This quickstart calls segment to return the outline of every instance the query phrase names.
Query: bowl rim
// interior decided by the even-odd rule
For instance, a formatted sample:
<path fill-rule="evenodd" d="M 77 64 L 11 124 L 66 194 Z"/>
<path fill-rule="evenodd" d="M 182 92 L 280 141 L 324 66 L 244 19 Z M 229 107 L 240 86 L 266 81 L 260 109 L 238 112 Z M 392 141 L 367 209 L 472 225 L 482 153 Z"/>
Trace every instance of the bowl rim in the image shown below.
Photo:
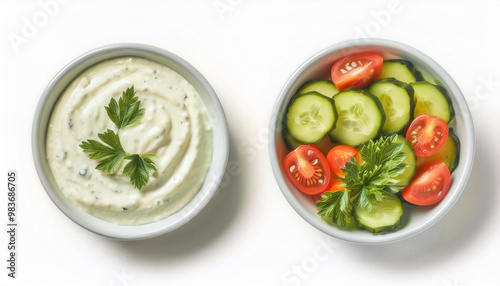
<path fill-rule="evenodd" d="M 395 242 L 408 238 L 424 231 L 441 219 L 452 207 L 457 201 L 466 185 L 472 169 L 475 152 L 476 138 L 471 114 L 462 92 L 456 83 L 446 71 L 434 60 L 422 52 L 408 45 L 392 40 L 377 38 L 360 38 L 341 42 L 330 46 L 318 52 L 301 64 L 290 76 L 281 90 L 273 106 L 269 129 L 269 151 L 271 166 L 279 188 L 286 199 L 295 211 L 306 221 L 319 230 L 329 235 L 345 241 L 362 244 L 383 244 Z M 317 216 L 311 214 L 295 196 L 289 188 L 282 173 L 276 148 L 277 144 L 276 138 L 282 133 L 278 127 L 279 113 L 291 88 L 305 70 L 321 59 L 334 52 L 342 52 L 353 48 L 375 46 L 394 49 L 411 54 L 431 67 L 432 73 L 439 75 L 447 85 L 448 90 L 452 97 L 457 101 L 458 105 L 455 109 L 459 108 L 464 114 L 463 118 L 466 130 L 469 130 L 472 135 L 468 140 L 466 154 L 460 154 L 462 160 L 467 162 L 463 171 L 463 175 L 456 180 L 457 190 L 452 197 L 441 205 L 439 210 L 424 223 L 410 231 L 406 232 L 398 231 L 383 235 L 353 236 L 351 232 L 337 228 L 324 222 Z"/>
<path fill-rule="evenodd" d="M 217 191 L 221 183 L 226 168 L 229 155 L 229 134 L 226 117 L 221 104 L 214 90 L 205 77 L 193 66 L 187 61 L 173 53 L 155 46 L 139 43 L 114 43 L 93 49 L 82 54 L 71 61 L 58 72 L 51 80 L 42 93 L 36 108 L 32 124 L 31 145 L 34 165 L 40 181 L 47 194 L 60 211 L 75 223 L 92 232 L 108 238 L 120 240 L 137 240 L 153 238 L 170 232 L 189 222 L 205 207 Z M 48 170 L 44 159 L 46 131 L 48 123 L 43 126 L 43 116 L 50 116 L 54 106 L 61 94 L 53 95 L 53 91 L 58 85 L 62 85 L 64 90 L 79 73 L 100 62 L 114 58 L 127 56 L 141 57 L 166 66 L 183 76 L 198 92 L 202 91 L 206 95 L 200 97 L 205 106 L 209 104 L 214 113 L 208 115 L 212 123 L 212 139 L 214 144 L 211 163 L 204 182 L 200 189 L 186 206 L 175 213 L 161 220 L 149 223 L 136 225 L 121 225 L 103 220 L 91 215 L 84 211 L 57 192 L 58 186 L 49 180 L 53 173 Z M 49 99 L 53 102 L 49 111 L 45 111 Z M 163 60 L 172 64 L 174 68 L 152 58 Z M 217 123 L 217 136 L 214 136 L 215 122 Z"/>

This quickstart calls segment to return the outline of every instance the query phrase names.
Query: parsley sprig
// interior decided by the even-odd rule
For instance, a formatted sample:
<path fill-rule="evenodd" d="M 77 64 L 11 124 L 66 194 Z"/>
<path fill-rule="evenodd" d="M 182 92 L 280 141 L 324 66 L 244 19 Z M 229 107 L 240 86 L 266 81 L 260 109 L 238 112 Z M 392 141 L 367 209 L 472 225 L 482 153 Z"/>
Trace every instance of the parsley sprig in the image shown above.
<path fill-rule="evenodd" d="M 99 133 L 98 137 L 104 143 L 91 139 L 82 142 L 79 146 L 89 155 L 90 159 L 94 159 L 100 161 L 95 168 L 106 174 L 114 174 L 124 160 L 130 160 L 125 166 L 122 173 L 130 176 L 131 183 L 139 190 L 146 185 L 150 177 L 157 169 L 155 163 L 150 159 L 156 155 L 146 154 L 134 154 L 126 152 L 123 148 L 120 141 L 119 135 L 109 128 L 103 133 Z M 113 97 L 110 101 L 109 105 L 105 107 L 110 120 L 117 126 L 118 130 L 139 122 L 145 112 L 145 108 L 140 108 L 140 102 L 135 94 L 134 85 L 124 91 L 118 102 Z"/>
<path fill-rule="evenodd" d="M 109 128 L 106 132 L 98 134 L 99 139 L 107 145 L 105 145 L 98 141 L 90 139 L 83 141 L 80 146 L 83 150 L 83 151 L 89 155 L 90 159 L 100 159 L 99 163 L 97 164 L 96 169 L 100 170 L 107 174 L 113 174 L 128 154 L 124 151 L 119 140 L 119 136 L 112 131 Z"/>
<path fill-rule="evenodd" d="M 371 211 L 373 204 L 384 199 L 387 193 L 396 193 L 402 188 L 397 177 L 404 172 L 406 165 L 403 161 L 406 157 L 406 153 L 402 151 L 404 144 L 403 142 L 397 142 L 397 135 L 394 135 L 386 137 L 382 137 L 375 141 L 371 140 L 363 146 L 360 152 L 361 162 L 359 165 L 355 156 L 348 161 L 343 169 L 345 177 L 339 179 L 343 184 L 345 190 L 339 191 L 329 191 L 324 193 L 321 200 L 316 203 L 318 210 L 318 214 L 326 221 L 332 222 L 341 227 L 348 228 L 355 224 L 354 211 L 355 206 L 359 208 Z"/>
<path fill-rule="evenodd" d="M 122 129 L 128 126 L 139 122 L 145 112 L 145 108 L 140 108 L 140 101 L 139 101 L 133 86 L 129 88 L 122 92 L 122 96 L 120 97 L 118 102 L 113 98 L 110 99 L 109 106 L 105 107 L 108 115 L 112 122 L 116 125 L 118 129 Z"/>

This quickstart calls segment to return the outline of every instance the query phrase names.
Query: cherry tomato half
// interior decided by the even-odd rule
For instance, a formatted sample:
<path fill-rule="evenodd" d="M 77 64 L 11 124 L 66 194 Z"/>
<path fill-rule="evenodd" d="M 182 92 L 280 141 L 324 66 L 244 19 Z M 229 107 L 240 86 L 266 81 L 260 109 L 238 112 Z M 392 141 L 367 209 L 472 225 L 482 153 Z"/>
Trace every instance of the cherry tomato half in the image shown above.
<path fill-rule="evenodd" d="M 284 169 L 287 176 L 294 184 L 298 189 L 307 194 L 312 195 L 320 193 L 326 189 L 330 182 L 331 174 L 325 157 L 317 148 L 307 145 L 301 145 L 287 155 L 284 159 Z"/>
<path fill-rule="evenodd" d="M 333 64 L 331 71 L 331 78 L 338 90 L 341 91 L 347 88 L 352 87 L 363 88 L 367 86 L 374 80 L 378 78 L 383 64 L 383 59 L 381 55 L 371 52 L 365 52 L 361 53 L 353 54 L 340 59 Z"/>
<path fill-rule="evenodd" d="M 324 191 L 318 194 L 312 195 L 313 200 L 315 203 L 319 200 L 322 199 L 322 194 L 328 191 L 341 191 L 345 190 L 344 185 L 344 183 L 337 179 L 333 177 L 332 177 L 328 186 Z"/>
<path fill-rule="evenodd" d="M 449 190 L 451 181 L 450 172 L 447 166 L 441 161 L 436 161 L 427 164 L 418 169 L 410 184 L 400 192 L 403 198 L 410 203 L 423 206 L 435 204 L 441 201 L 447 194 Z"/>
<path fill-rule="evenodd" d="M 360 155 L 357 149 L 353 147 L 346 145 L 337 145 L 330 150 L 327 155 L 327 160 L 331 171 L 338 177 L 342 178 L 345 176 L 342 170 L 345 166 L 346 162 L 350 160 L 351 157 L 356 157 L 358 164 L 361 163 Z"/>
<path fill-rule="evenodd" d="M 426 114 L 424 114 L 415 118 L 410 125 L 406 133 L 406 138 L 412 145 L 416 156 L 430 156 L 437 152 L 444 144 L 448 136 L 449 131 L 447 123 L 443 120 L 437 117 Z"/>

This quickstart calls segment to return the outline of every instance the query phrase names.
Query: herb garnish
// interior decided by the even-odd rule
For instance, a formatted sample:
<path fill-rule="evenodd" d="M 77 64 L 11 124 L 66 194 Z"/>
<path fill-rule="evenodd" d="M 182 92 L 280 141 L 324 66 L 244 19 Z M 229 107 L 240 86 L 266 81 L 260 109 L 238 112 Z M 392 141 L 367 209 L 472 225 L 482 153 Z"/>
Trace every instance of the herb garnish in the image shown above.
<path fill-rule="evenodd" d="M 351 158 L 342 170 L 346 173 L 344 178 L 339 178 L 344 184 L 345 191 L 328 191 L 323 194 L 322 199 L 317 202 L 316 205 L 323 220 L 331 222 L 341 227 L 347 228 L 353 225 L 355 221 L 353 212 L 354 206 L 371 212 L 373 202 L 380 202 L 386 196 L 387 192 L 394 193 L 398 192 L 401 188 L 397 176 L 404 172 L 406 165 L 403 161 L 406 157 L 406 153 L 402 151 L 404 144 L 403 142 L 397 143 L 397 135 L 393 135 L 388 137 L 382 137 L 376 141 L 371 140 L 363 145 L 360 152 L 360 156 L 362 161 L 359 165 L 355 157 Z"/>
<path fill-rule="evenodd" d="M 105 145 L 98 141 L 90 139 L 83 141 L 80 146 L 83 150 L 83 151 L 89 155 L 90 159 L 101 159 L 96 167 L 96 169 L 100 170 L 107 174 L 113 174 L 125 158 L 127 154 L 123 149 L 120 142 L 119 136 L 112 131 L 109 128 L 106 132 L 98 134 L 99 139 L 108 145 Z"/>
<path fill-rule="evenodd" d="M 122 92 L 122 96 L 120 97 L 118 102 L 113 98 L 110 99 L 109 106 L 105 107 L 108 115 L 112 122 L 114 122 L 118 129 L 122 129 L 129 125 L 135 124 L 140 121 L 145 112 L 145 108 L 140 108 L 140 103 L 137 96 L 135 96 L 136 93 L 133 86 L 129 88 Z"/>
<path fill-rule="evenodd" d="M 97 134 L 102 143 L 96 140 L 90 139 L 82 142 L 79 146 L 89 155 L 90 159 L 100 160 L 95 169 L 100 170 L 106 174 L 114 174 L 124 160 L 130 160 L 125 166 L 123 170 L 123 174 L 129 175 L 131 183 L 139 190 L 148 182 L 149 178 L 156 170 L 156 166 L 150 158 L 156 156 L 149 154 L 134 154 L 126 152 L 123 148 L 119 139 L 119 135 L 109 128 L 106 132 Z M 140 108 L 140 102 L 135 94 L 134 85 L 124 91 L 118 102 L 113 97 L 105 108 L 110 119 L 117 126 L 118 130 L 139 122 L 145 112 L 145 108 Z"/>

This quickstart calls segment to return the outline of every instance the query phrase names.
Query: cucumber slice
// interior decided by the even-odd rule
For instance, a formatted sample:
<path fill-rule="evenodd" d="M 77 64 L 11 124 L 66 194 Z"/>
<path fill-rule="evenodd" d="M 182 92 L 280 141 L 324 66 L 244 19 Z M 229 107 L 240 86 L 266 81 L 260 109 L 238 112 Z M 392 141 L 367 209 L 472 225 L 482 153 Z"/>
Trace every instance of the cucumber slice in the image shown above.
<path fill-rule="evenodd" d="M 337 126 L 329 135 L 332 141 L 348 145 L 355 147 L 379 136 L 385 121 L 385 116 L 382 105 L 377 97 L 364 90 L 352 88 L 335 94 L 335 105 L 337 109 L 338 119 Z"/>
<path fill-rule="evenodd" d="M 297 142 L 305 144 L 309 144 L 317 142 L 324 138 L 335 126 L 337 119 L 337 113 L 333 99 L 327 97 L 317 92 L 309 92 L 298 96 L 293 100 L 288 108 L 286 118 L 286 127 L 288 132 Z"/>
<path fill-rule="evenodd" d="M 393 178 L 399 181 L 397 185 L 388 187 L 387 190 L 393 193 L 396 193 L 408 186 L 417 169 L 417 158 L 410 143 L 406 139 L 405 137 L 399 135 L 396 141 L 397 143 L 404 142 L 402 152 L 406 153 L 406 156 L 402 163 L 406 164 L 405 170 L 399 175 Z"/>
<path fill-rule="evenodd" d="M 449 129 L 449 133 L 447 139 L 442 147 L 434 154 L 430 156 L 422 157 L 417 157 L 417 168 L 431 162 L 438 161 L 442 161 L 450 169 L 450 173 L 454 171 L 458 165 L 459 161 L 460 142 L 458 138 L 454 133 L 452 129 Z"/>
<path fill-rule="evenodd" d="M 414 116 L 416 117 L 423 114 L 427 114 L 432 115 L 438 117 L 442 119 L 448 123 L 453 119 L 454 114 L 454 110 L 451 102 L 446 90 L 442 86 L 434 85 L 425 81 L 421 81 L 419 82 L 411 83 L 412 88 L 413 86 L 416 105 L 415 103 Z"/>
<path fill-rule="evenodd" d="M 410 124 L 413 117 L 414 105 L 413 88 L 409 85 L 393 78 L 388 78 L 386 79 L 380 79 L 375 81 L 368 87 L 368 91 L 372 94 L 378 97 L 382 104 L 386 118 L 382 131 L 382 134 L 387 135 L 397 133 L 402 133 L 407 125 Z"/>
<path fill-rule="evenodd" d="M 384 61 L 380 74 L 378 78 L 380 79 L 387 78 L 394 78 L 405 83 L 409 83 L 423 80 L 423 77 L 420 71 L 417 70 L 412 63 L 406 60 L 398 59 L 388 60 Z"/>
<path fill-rule="evenodd" d="M 286 145 L 288 149 L 293 150 L 294 150 L 301 145 L 303 145 L 303 144 L 297 141 L 287 132 L 283 132 L 283 138 Z"/>
<path fill-rule="evenodd" d="M 404 211 L 400 200 L 395 194 L 387 193 L 381 201 L 373 203 L 371 211 L 359 208 L 355 206 L 354 208 L 356 219 L 361 227 L 375 233 L 381 233 L 395 231 L 401 224 Z"/>
<path fill-rule="evenodd" d="M 331 80 L 322 79 L 320 80 L 312 80 L 307 82 L 303 85 L 300 88 L 297 92 L 297 94 L 304 94 L 313 91 L 317 92 L 323 95 L 331 98 L 340 91 L 338 91 L 338 90 Z"/>

